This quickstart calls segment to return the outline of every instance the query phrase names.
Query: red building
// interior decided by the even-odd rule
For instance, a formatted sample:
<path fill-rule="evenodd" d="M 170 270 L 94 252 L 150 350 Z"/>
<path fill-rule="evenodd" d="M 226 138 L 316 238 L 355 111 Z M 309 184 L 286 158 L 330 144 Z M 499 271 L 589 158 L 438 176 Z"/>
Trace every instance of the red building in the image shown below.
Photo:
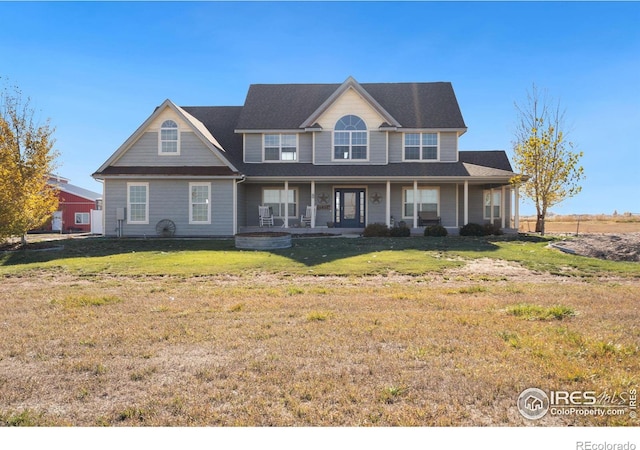
<path fill-rule="evenodd" d="M 59 206 L 58 211 L 54 212 L 52 220 L 46 229 L 49 231 L 66 233 L 77 232 L 96 232 L 96 225 L 101 232 L 101 215 L 91 212 L 102 210 L 102 195 L 98 193 L 70 184 L 68 179 L 52 176 L 49 182 L 59 190 Z M 92 214 L 95 221 L 99 220 L 92 229 Z"/>

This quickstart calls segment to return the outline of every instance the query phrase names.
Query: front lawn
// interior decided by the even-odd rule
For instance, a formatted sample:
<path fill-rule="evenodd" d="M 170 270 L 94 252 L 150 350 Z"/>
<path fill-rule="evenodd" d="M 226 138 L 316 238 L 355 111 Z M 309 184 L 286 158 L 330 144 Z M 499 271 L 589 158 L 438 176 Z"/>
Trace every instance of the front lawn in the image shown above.
<path fill-rule="evenodd" d="M 451 237 L 443 238 L 414 237 L 404 238 L 298 238 L 291 249 L 267 251 L 251 251 L 235 249 L 232 239 L 212 240 L 108 239 L 100 238 L 57 241 L 55 245 L 64 246 L 63 250 L 8 252 L 0 256 L 0 274 L 16 274 L 29 270 L 60 270 L 85 274 L 156 275 L 184 276 L 225 274 L 236 275 L 257 272 L 297 275 L 358 276 L 394 274 L 415 275 L 437 272 L 464 264 L 463 259 L 490 258 L 517 262 L 532 270 L 570 276 L 587 276 L 610 275 L 629 277 L 640 277 L 639 264 L 606 261 L 565 254 L 548 247 L 548 240 L 536 238 L 473 238 Z"/>

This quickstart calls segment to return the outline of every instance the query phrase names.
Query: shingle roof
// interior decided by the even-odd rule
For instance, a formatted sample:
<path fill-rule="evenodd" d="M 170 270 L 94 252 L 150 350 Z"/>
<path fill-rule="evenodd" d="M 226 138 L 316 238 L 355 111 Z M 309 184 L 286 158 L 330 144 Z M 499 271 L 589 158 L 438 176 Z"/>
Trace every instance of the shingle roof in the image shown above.
<path fill-rule="evenodd" d="M 459 161 L 467 163 L 512 172 L 513 170 L 505 151 L 501 150 L 495 150 L 491 151 L 459 151 Z"/>
<path fill-rule="evenodd" d="M 314 165 L 310 163 L 280 164 L 245 164 L 239 169 L 248 177 L 272 177 L 281 179 L 286 178 L 314 177 L 319 178 L 346 178 L 351 179 L 363 177 L 373 178 L 430 177 L 442 178 L 457 177 L 482 177 L 486 178 L 497 177 L 502 178 L 514 175 L 510 170 L 460 162 L 424 163 L 392 163 L 385 165 Z"/>
<path fill-rule="evenodd" d="M 235 176 L 240 175 L 226 166 L 110 166 L 98 173 L 101 175 L 150 175 L 183 176 Z"/>
<path fill-rule="evenodd" d="M 459 162 L 425 163 L 392 163 L 385 165 L 361 165 L 352 164 L 318 165 L 301 163 L 273 164 L 252 164 L 243 162 L 243 136 L 235 130 L 296 129 L 314 114 L 342 86 L 349 82 L 356 83 L 357 89 L 363 88 L 378 104 L 387 113 L 404 128 L 442 128 L 466 129 L 451 83 L 446 82 L 428 83 L 368 83 L 358 84 L 352 79 L 342 84 L 309 84 L 251 85 L 244 106 L 193 106 L 181 107 L 182 111 L 199 121 L 224 150 L 224 155 L 239 173 L 227 167 L 135 167 L 109 166 L 102 170 L 101 175 L 158 175 L 237 176 L 241 174 L 251 177 L 321 177 L 325 178 L 388 177 L 455 177 L 506 178 L 514 173 L 505 151 L 459 151 Z"/>
<path fill-rule="evenodd" d="M 392 116 L 405 128 L 451 128 L 455 129 L 466 128 L 452 85 L 448 82 L 436 82 L 434 83 L 363 83 L 359 85 L 367 92 Z M 242 130 L 285 129 L 297 129 L 311 115 L 339 88 L 342 84 L 256 84 L 250 86 L 236 129 Z"/>
<path fill-rule="evenodd" d="M 229 156 L 233 159 L 233 153 L 239 151 L 241 154 L 243 141 L 242 135 L 234 132 L 240 114 L 243 108 L 242 106 L 190 106 L 181 108 L 201 122 L 217 140 Z"/>

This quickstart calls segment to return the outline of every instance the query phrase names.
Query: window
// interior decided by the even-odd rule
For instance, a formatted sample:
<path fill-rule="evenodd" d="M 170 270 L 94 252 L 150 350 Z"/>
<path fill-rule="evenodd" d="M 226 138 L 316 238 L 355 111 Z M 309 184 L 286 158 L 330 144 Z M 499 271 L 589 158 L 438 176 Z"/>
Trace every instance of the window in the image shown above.
<path fill-rule="evenodd" d="M 90 224 L 89 213 L 83 212 L 85 213 L 75 213 L 75 219 L 74 221 L 75 225 L 88 225 Z"/>
<path fill-rule="evenodd" d="M 264 134 L 264 161 L 297 161 L 297 136 L 294 134 Z"/>
<path fill-rule="evenodd" d="M 127 202 L 128 222 L 135 224 L 148 224 L 149 194 L 148 183 L 127 183 Z"/>
<path fill-rule="evenodd" d="M 263 189 L 263 205 L 271 207 L 274 217 L 284 218 L 285 214 L 285 189 Z M 297 189 L 293 188 L 288 190 L 288 216 L 294 218 L 297 216 Z"/>
<path fill-rule="evenodd" d="M 501 190 L 484 190 L 484 219 L 490 220 L 492 216 L 491 213 L 491 209 L 493 206 L 493 218 L 501 218 Z"/>
<path fill-rule="evenodd" d="M 211 224 L 210 189 L 210 183 L 193 183 L 189 183 L 190 194 L 189 213 L 189 224 Z"/>
<path fill-rule="evenodd" d="M 417 205 L 418 211 L 433 212 L 439 216 L 439 188 L 418 188 L 417 193 Z M 403 218 L 413 218 L 414 194 L 413 187 L 403 188 Z"/>
<path fill-rule="evenodd" d="M 367 160 L 367 146 L 368 134 L 366 125 L 362 119 L 353 115 L 348 115 L 341 118 L 336 124 L 334 130 L 334 160 Z"/>
<path fill-rule="evenodd" d="M 438 133 L 406 133 L 404 140 L 404 160 L 438 160 Z"/>
<path fill-rule="evenodd" d="M 172 120 L 167 120 L 162 123 L 160 131 L 160 139 L 159 154 L 164 155 L 175 155 L 179 154 L 179 132 L 177 123 Z"/>

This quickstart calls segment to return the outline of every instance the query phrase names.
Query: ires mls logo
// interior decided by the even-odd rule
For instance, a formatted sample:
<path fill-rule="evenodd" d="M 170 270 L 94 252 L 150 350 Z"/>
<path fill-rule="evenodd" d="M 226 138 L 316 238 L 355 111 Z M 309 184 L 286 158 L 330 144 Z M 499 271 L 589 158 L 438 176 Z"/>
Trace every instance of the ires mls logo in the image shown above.
<path fill-rule="evenodd" d="M 570 415 L 581 416 L 620 416 L 627 415 L 632 419 L 637 418 L 637 389 L 630 389 L 629 391 L 615 392 L 604 391 L 598 395 L 597 391 L 575 391 L 551 390 L 548 394 L 539 388 L 527 388 L 518 396 L 517 405 L 520 414 L 528 420 L 539 420 L 548 413 L 554 416 L 566 416 Z"/>
<path fill-rule="evenodd" d="M 518 409 L 521 415 L 527 419 L 536 420 L 545 416 L 549 410 L 550 402 L 549 398 L 545 392 L 537 388 L 528 388 L 522 392 L 518 398 L 517 403 Z"/>

